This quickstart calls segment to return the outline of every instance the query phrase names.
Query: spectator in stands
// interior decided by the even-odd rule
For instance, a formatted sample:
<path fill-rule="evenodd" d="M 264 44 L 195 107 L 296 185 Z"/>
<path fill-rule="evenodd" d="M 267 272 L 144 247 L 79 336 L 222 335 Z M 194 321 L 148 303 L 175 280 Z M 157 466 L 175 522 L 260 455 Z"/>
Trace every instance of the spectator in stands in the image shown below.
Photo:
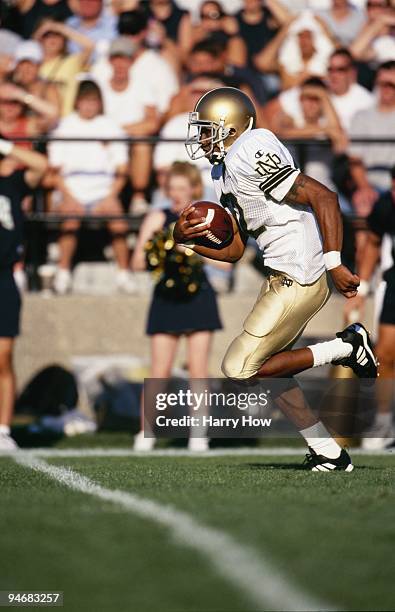
<path fill-rule="evenodd" d="M 354 208 L 358 215 L 365 216 L 369 213 L 380 192 L 389 188 L 389 171 L 394 162 L 395 154 L 395 144 L 366 144 L 356 144 L 351 145 L 349 152 L 351 161 L 351 172 L 356 188 L 353 198 Z M 377 102 L 371 107 L 356 114 L 351 125 L 350 136 L 356 138 L 384 138 L 395 139 L 395 61 L 390 61 L 382 64 L 377 73 L 376 86 L 378 93 Z"/>
<path fill-rule="evenodd" d="M 310 13 L 305 13 L 284 25 L 275 37 L 255 58 L 255 66 L 262 72 L 279 72 L 281 80 L 282 88 L 286 89 L 300 84 L 310 76 L 325 76 L 328 58 L 334 46 L 321 22 Z"/>
<path fill-rule="evenodd" d="M 368 20 L 365 26 L 352 43 L 350 47 L 350 51 L 356 59 L 365 62 L 372 62 L 381 63 L 390 60 L 395 60 L 395 7 L 391 5 L 391 0 L 368 0 L 367 4 Z"/>
<path fill-rule="evenodd" d="M 178 91 L 179 85 L 177 76 L 171 65 L 163 58 L 159 52 L 145 48 L 144 43 L 147 33 L 148 22 L 146 16 L 140 11 L 136 10 L 121 14 L 119 18 L 118 31 L 121 36 L 128 36 L 133 43 L 138 47 L 130 72 L 130 77 L 142 89 L 152 91 L 155 97 L 157 109 L 163 114 L 167 111 L 172 96 Z M 112 70 L 107 56 L 100 58 L 92 67 L 91 73 L 99 82 L 111 78 Z"/>
<path fill-rule="evenodd" d="M 392 407 L 394 395 L 395 339 L 395 165 L 391 171 L 392 182 L 390 190 L 383 193 L 374 205 L 372 211 L 367 219 L 368 232 L 366 246 L 361 257 L 357 272 L 361 278 L 361 282 L 357 296 L 347 301 L 345 308 L 346 315 L 355 310 L 359 313 L 358 318 L 363 321 L 366 301 L 369 292 L 371 279 L 374 275 L 375 269 L 383 254 L 382 246 L 386 237 L 391 247 L 391 262 L 383 275 L 385 283 L 385 293 L 379 316 L 378 339 L 375 349 L 375 354 L 379 362 L 380 385 L 376 385 L 376 393 L 377 410 L 372 426 L 363 434 L 362 447 L 366 450 L 382 450 L 395 442 L 395 429 L 393 423 L 393 412 Z"/>
<path fill-rule="evenodd" d="M 339 118 L 332 103 L 325 83 L 317 77 L 312 77 L 304 82 L 300 89 L 299 100 L 301 115 L 292 113 L 288 115 L 281 111 L 276 119 L 276 133 L 283 139 L 320 139 L 327 138 L 331 140 L 334 152 L 344 151 L 347 145 L 346 135 L 342 129 Z M 333 154 L 331 150 L 326 147 L 309 145 L 305 151 L 305 173 L 333 189 L 331 178 L 331 165 Z M 298 157 L 295 151 L 294 156 Z"/>
<path fill-rule="evenodd" d="M 262 84 L 260 91 L 254 88 L 254 92 L 259 102 L 263 104 L 271 97 L 278 92 L 279 86 L 279 79 L 277 75 L 267 73 L 263 74 L 258 72 L 255 66 L 255 61 L 256 57 L 262 50 L 274 37 L 277 33 L 281 25 L 284 25 L 290 18 L 290 12 L 277 0 L 243 0 L 243 6 L 235 16 L 238 23 L 240 35 L 247 47 L 247 55 L 248 67 L 254 74 L 257 73 Z"/>
<path fill-rule="evenodd" d="M 131 69 L 139 51 L 138 47 L 129 37 L 123 36 L 113 40 L 110 48 L 109 57 L 112 73 L 110 78 L 100 81 L 106 115 L 110 117 L 129 137 L 144 137 L 156 134 L 159 129 L 160 115 L 156 105 L 155 93 L 149 87 L 148 83 L 145 88 L 133 78 Z M 131 148 L 131 180 L 133 188 L 133 198 L 131 204 L 131 212 L 137 214 L 146 212 L 147 204 L 145 200 L 145 195 L 149 182 L 152 164 L 152 146 L 142 143 L 136 143 Z"/>
<path fill-rule="evenodd" d="M 150 29 L 151 37 L 156 35 L 159 43 L 162 39 L 162 35 L 157 26 L 162 26 L 166 37 L 171 40 L 182 57 L 185 57 L 190 48 L 190 43 L 192 36 L 192 24 L 191 17 L 188 12 L 179 8 L 173 0 L 150 0 L 149 5 L 150 16 L 151 18 Z M 155 29 L 152 28 L 155 24 Z"/>
<path fill-rule="evenodd" d="M 96 214 L 121 215 L 122 211 L 119 195 L 125 183 L 127 166 L 127 146 L 118 142 L 55 142 L 49 145 L 49 158 L 51 166 L 57 171 L 52 183 L 56 190 L 53 199 L 59 213 L 79 215 Z M 87 80 L 80 83 L 75 102 L 75 112 L 63 119 L 54 133 L 54 137 L 118 139 L 123 135 L 119 127 L 103 114 L 102 96 L 99 87 L 92 81 Z M 62 224 L 59 242 L 60 255 L 59 266 L 55 279 L 54 288 L 60 294 L 66 293 L 71 287 L 71 268 L 72 260 L 77 244 L 77 234 L 80 224 L 78 219 L 69 219 Z M 118 267 L 116 281 L 118 288 L 123 291 L 132 292 L 135 288 L 128 270 L 129 256 L 126 242 L 127 222 L 122 220 L 114 220 L 107 223 L 112 237 L 113 250 Z"/>
<path fill-rule="evenodd" d="M 177 347 L 182 336 L 186 336 L 187 340 L 188 368 L 190 377 L 199 379 L 208 377 L 209 352 L 212 340 L 212 332 L 222 328 L 214 291 L 201 267 L 201 259 L 191 256 L 188 265 L 191 280 L 187 283 L 180 283 L 181 275 L 178 268 L 185 265 L 185 261 L 177 262 L 170 268 L 166 268 L 155 287 L 148 316 L 147 333 L 151 339 L 151 365 L 150 378 L 165 379 L 170 377 L 174 364 Z M 198 189 L 195 181 L 196 169 L 189 164 L 176 164 L 171 171 L 168 180 L 168 194 L 171 205 L 166 209 L 153 211 L 146 217 L 140 230 L 132 261 L 133 270 L 137 271 L 146 269 L 146 261 L 144 248 L 148 240 L 153 239 L 156 233 L 168 229 L 177 219 L 182 209 L 193 201 L 201 199 L 202 189 Z M 146 439 L 142 431 L 135 440 L 135 450 L 149 450 L 154 445 L 154 439 Z M 188 448 L 196 450 L 195 444 L 203 441 L 192 437 Z M 172 251 L 181 254 L 185 252 L 185 248 L 174 245 Z M 189 283 L 194 284 L 197 291 L 193 293 L 189 292 Z M 178 286 L 177 293 L 168 288 L 172 284 Z M 208 446 L 209 441 L 205 440 L 204 449 Z"/>
<path fill-rule="evenodd" d="M 335 146 L 340 141 L 345 142 L 345 136 L 343 133 L 340 121 L 330 97 L 326 84 L 318 77 L 310 77 L 301 86 L 299 90 L 299 102 L 301 111 L 301 115 L 291 112 L 288 114 L 283 111 L 277 119 L 276 133 L 282 138 L 287 139 L 304 139 L 328 137 L 332 139 Z"/>
<path fill-rule="evenodd" d="M 182 86 L 179 93 L 173 100 L 168 120 L 163 126 L 160 133 L 161 138 L 184 140 L 187 129 L 189 112 L 193 109 L 201 96 L 212 89 L 224 86 L 222 81 L 209 77 L 194 77 L 189 83 Z M 168 174 L 172 164 L 177 161 L 190 161 L 183 142 L 161 142 L 155 147 L 153 164 L 158 188 L 153 197 L 153 205 L 159 205 L 168 196 L 164 195 Z M 211 177 L 211 164 L 203 157 L 193 162 L 200 169 L 204 190 L 203 199 L 211 201 L 217 201 Z"/>
<path fill-rule="evenodd" d="M 0 83 L 4 80 L 6 80 L 13 69 L 14 65 L 14 56 L 17 48 L 22 41 L 21 37 L 18 34 L 11 30 L 6 28 L 4 23 L 2 20 L 0 14 Z"/>
<path fill-rule="evenodd" d="M 331 96 L 331 100 L 339 116 L 343 128 L 349 132 L 353 118 L 358 111 L 365 110 L 374 104 L 374 96 L 367 89 L 356 82 L 357 75 L 355 63 L 351 54 L 346 48 L 339 48 L 334 51 L 330 57 L 328 67 L 328 83 Z"/>
<path fill-rule="evenodd" d="M 227 64 L 225 50 L 220 42 L 213 40 L 203 40 L 195 45 L 190 53 L 187 65 L 187 69 L 189 73 L 187 80 L 202 75 L 221 80 L 228 86 L 236 87 L 242 90 L 254 100 L 259 96 L 255 93 L 259 92 L 261 85 L 252 74 L 249 70 L 231 64 Z M 177 99 L 173 98 L 172 106 Z M 170 108 L 170 115 L 173 114 L 172 108 Z M 259 109 L 259 103 L 256 103 L 257 109 Z"/>
<path fill-rule="evenodd" d="M 347 0 L 332 0 L 330 8 L 320 11 L 318 14 L 328 27 L 338 43 L 346 47 L 353 42 L 363 27 L 366 20 L 364 11 Z"/>
<path fill-rule="evenodd" d="M 348 133 L 354 116 L 359 111 L 368 108 L 374 104 L 374 97 L 368 90 L 356 82 L 356 68 L 350 53 L 346 48 L 339 48 L 332 53 L 329 60 L 327 81 L 331 101 L 338 115 L 343 129 Z M 302 111 L 300 104 L 300 88 L 294 87 L 283 92 L 265 106 L 265 116 L 275 132 L 276 128 L 276 118 L 281 112 L 296 117 L 300 120 Z"/>
<path fill-rule="evenodd" d="M 48 83 L 53 83 L 58 87 L 62 102 L 62 115 L 66 115 L 73 111 L 75 95 L 77 87 L 77 75 L 87 66 L 94 48 L 94 43 L 91 39 L 63 23 L 47 19 L 41 23 L 33 36 L 41 45 L 43 53 L 43 61 L 39 70 L 39 76 Z M 79 45 L 82 50 L 78 53 L 68 53 L 67 48 L 68 41 L 73 41 Z"/>
<path fill-rule="evenodd" d="M 15 56 L 15 61 L 16 65 L 13 74 L 13 81 L 24 89 L 30 94 L 41 99 L 47 103 L 47 110 L 52 109 L 52 116 L 49 122 L 49 115 L 46 122 L 42 125 L 41 130 L 44 131 L 55 126 L 60 115 L 61 109 L 61 98 L 57 87 L 52 83 L 48 82 L 41 78 L 39 74 L 43 59 L 43 53 L 41 47 L 37 41 L 24 41 L 17 49 Z M 34 108 L 30 109 L 34 112 Z"/>
<path fill-rule="evenodd" d="M 103 9 L 103 0 L 76 0 L 75 14 L 67 20 L 67 24 L 73 29 L 88 37 L 96 44 L 113 39 L 116 35 L 116 17 L 109 13 L 105 13 Z M 72 53 L 77 53 L 81 51 L 80 45 L 74 40 L 69 40 L 69 51 Z"/>
<path fill-rule="evenodd" d="M 24 38 L 29 39 L 41 20 L 47 18 L 64 21 L 73 14 L 73 10 L 74 2 L 65 0 L 14 0 L 20 14 L 21 29 L 21 33 Z"/>
<path fill-rule="evenodd" d="M 206 0 L 201 4 L 200 11 L 200 20 L 198 24 L 194 26 L 192 36 L 190 40 L 190 49 L 197 43 L 204 40 L 212 40 L 219 43 L 224 47 L 226 62 L 236 66 L 245 66 L 247 63 L 247 49 L 245 44 L 239 33 L 239 27 L 236 18 L 225 13 L 220 2 L 210 0 Z"/>
<path fill-rule="evenodd" d="M 25 197 L 30 194 L 32 189 L 37 186 L 46 170 L 47 164 L 46 158 L 37 152 L 29 151 L 8 141 L 0 138 L 0 288 L 1 297 L 0 302 L 0 451 L 8 452 L 16 449 L 16 445 L 10 434 L 10 427 L 14 408 L 15 394 L 15 378 L 13 366 L 13 353 L 15 338 L 19 333 L 19 321 L 21 300 L 13 275 L 13 265 L 20 259 L 23 239 L 23 225 L 22 202 Z"/>
<path fill-rule="evenodd" d="M 9 139 L 38 136 L 50 126 L 52 125 L 57 118 L 56 110 L 51 104 L 37 96 L 28 92 L 12 83 L 2 83 L 0 86 L 0 132 Z M 31 148 L 31 143 L 27 143 L 20 145 L 26 148 Z"/>
<path fill-rule="evenodd" d="M 352 201 L 356 214 L 361 217 L 369 215 L 380 194 L 389 188 L 389 171 L 395 159 L 395 143 L 371 143 L 353 144 L 349 148 L 351 177 L 355 186 Z M 395 139 L 395 60 L 382 64 L 377 73 L 376 84 L 378 92 L 377 102 L 371 107 L 356 114 L 351 125 L 350 136 L 356 138 L 382 138 Z M 365 249 L 367 236 L 365 232 L 359 230 L 356 234 L 356 261 L 358 265 Z"/>
<path fill-rule="evenodd" d="M 243 0 L 243 7 L 235 16 L 237 20 L 239 28 L 239 32 L 247 47 L 248 61 L 253 65 L 255 57 L 274 37 L 277 33 L 280 27 L 289 21 L 290 17 L 289 11 L 277 0 Z"/>

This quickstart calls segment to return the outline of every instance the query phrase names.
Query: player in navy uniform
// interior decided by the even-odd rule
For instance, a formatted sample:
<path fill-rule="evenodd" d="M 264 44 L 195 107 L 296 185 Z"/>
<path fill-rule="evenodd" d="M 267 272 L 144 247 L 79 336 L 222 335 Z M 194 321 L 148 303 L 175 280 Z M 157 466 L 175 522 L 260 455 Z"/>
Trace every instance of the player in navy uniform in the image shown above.
<path fill-rule="evenodd" d="M 9 451 L 16 448 L 16 444 L 10 436 L 10 428 L 15 396 L 15 387 L 13 365 L 12 361 L 14 341 L 19 332 L 19 321 L 21 300 L 13 275 L 13 267 L 15 262 L 19 260 L 21 255 L 23 223 L 22 201 L 40 181 L 47 167 L 47 162 L 44 155 L 16 146 L 12 142 L 0 138 L 0 451 Z M 26 169 L 19 169 L 21 165 Z"/>

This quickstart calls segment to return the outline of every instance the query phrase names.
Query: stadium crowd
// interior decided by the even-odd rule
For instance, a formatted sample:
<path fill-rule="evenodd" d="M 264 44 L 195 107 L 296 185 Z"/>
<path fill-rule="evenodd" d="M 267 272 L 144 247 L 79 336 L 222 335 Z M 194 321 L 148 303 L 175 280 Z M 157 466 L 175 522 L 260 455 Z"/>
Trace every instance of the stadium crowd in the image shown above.
<path fill-rule="evenodd" d="M 393 0 L 266 0 L 229 0 L 225 2 L 192 0 L 6 0 L 1 3 L 0 56 L 0 135 L 7 140 L 48 137 L 51 141 L 38 147 L 48 158 L 48 169 L 39 187 L 45 192 L 45 210 L 75 217 L 61 223 L 58 239 L 58 266 L 54 287 L 59 294 L 70 290 L 73 257 L 77 247 L 80 214 L 118 216 L 125 212 L 138 216 L 169 206 L 167 179 L 173 163 L 189 161 L 182 140 L 186 135 L 187 115 L 202 94 L 217 86 L 226 85 L 240 88 L 252 97 L 258 110 L 258 127 L 268 127 L 282 139 L 317 141 L 305 147 L 291 145 L 292 153 L 308 174 L 338 191 L 343 214 L 366 217 L 391 183 L 390 170 L 395 160 L 395 5 Z M 123 219 L 108 220 L 117 270 L 117 288 L 133 293 L 135 286 L 129 266 L 128 223 Z M 208 160 L 195 161 L 202 175 L 204 199 L 214 200 Z M 394 139 L 393 143 L 350 143 L 350 138 Z M 363 251 L 364 233 L 356 232 L 357 255 Z M 149 138 L 156 136 L 177 141 L 151 144 Z M 24 142 L 23 147 L 34 148 L 33 142 Z M 138 139 L 130 143 L 121 142 L 125 138 Z M 26 209 L 33 205 L 27 198 Z"/>

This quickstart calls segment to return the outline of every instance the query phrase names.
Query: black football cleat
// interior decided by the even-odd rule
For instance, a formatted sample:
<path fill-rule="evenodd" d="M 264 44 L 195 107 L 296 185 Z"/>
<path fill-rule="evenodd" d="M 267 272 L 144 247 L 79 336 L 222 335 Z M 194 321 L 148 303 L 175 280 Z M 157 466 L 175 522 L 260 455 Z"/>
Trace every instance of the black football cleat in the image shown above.
<path fill-rule="evenodd" d="M 303 465 L 304 468 L 312 471 L 318 472 L 342 471 L 351 472 L 354 468 L 349 455 L 345 449 L 342 450 L 338 458 L 334 459 L 319 455 L 310 447 L 309 448 L 310 453 L 306 454 L 306 456 Z"/>
<path fill-rule="evenodd" d="M 369 337 L 369 333 L 361 323 L 353 323 L 340 332 L 336 333 L 336 336 L 345 342 L 351 344 L 353 348 L 352 353 L 347 357 L 331 362 L 335 365 L 340 365 L 351 368 L 357 377 L 373 379 L 377 378 L 377 362 L 373 352 L 373 347 Z"/>

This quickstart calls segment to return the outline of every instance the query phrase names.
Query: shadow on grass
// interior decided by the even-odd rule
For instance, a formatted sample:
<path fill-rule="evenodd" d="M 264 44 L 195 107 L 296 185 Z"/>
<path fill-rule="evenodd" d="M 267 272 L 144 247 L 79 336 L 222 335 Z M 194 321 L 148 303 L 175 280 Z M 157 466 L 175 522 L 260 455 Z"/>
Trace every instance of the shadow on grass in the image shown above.
<path fill-rule="evenodd" d="M 309 471 L 306 467 L 302 462 L 296 463 L 288 463 L 273 462 L 269 463 L 248 463 L 244 465 L 250 469 L 263 470 L 279 469 L 282 470 L 305 471 Z M 355 470 L 379 470 L 382 468 L 374 466 L 358 465 L 356 466 L 354 465 Z M 334 470 L 338 472 L 341 470 Z"/>

